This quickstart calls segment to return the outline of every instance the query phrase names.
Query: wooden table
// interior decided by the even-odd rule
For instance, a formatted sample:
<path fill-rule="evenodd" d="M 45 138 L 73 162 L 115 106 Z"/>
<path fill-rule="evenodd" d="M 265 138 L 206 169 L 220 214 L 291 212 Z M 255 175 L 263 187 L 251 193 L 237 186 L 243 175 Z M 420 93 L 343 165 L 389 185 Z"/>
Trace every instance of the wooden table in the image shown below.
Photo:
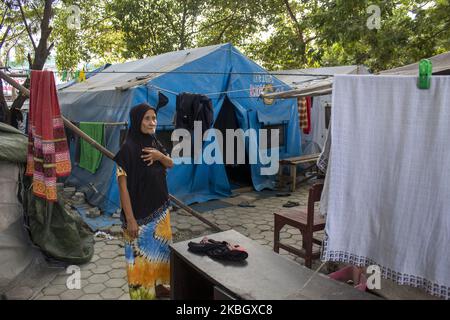
<path fill-rule="evenodd" d="M 343 299 L 379 299 L 373 295 L 359 291 L 349 285 L 335 281 L 318 272 L 304 288 L 305 283 L 310 279 L 314 272 L 309 269 L 275 253 L 233 230 L 208 235 L 209 238 L 220 241 L 226 241 L 240 245 L 248 251 L 249 257 L 241 263 L 214 260 L 205 255 L 194 254 L 188 251 L 188 241 L 181 242 L 171 245 L 171 299 L 179 300 L 214 299 L 278 300 Z M 202 238 L 196 238 L 191 241 L 199 242 Z"/>
<path fill-rule="evenodd" d="M 279 168 L 279 179 L 282 184 L 284 182 L 283 169 L 283 165 L 288 165 L 290 169 L 290 176 L 292 180 L 291 192 L 294 192 L 296 187 L 297 181 L 297 165 L 302 164 L 309 163 L 310 165 L 303 171 L 307 171 L 311 169 L 316 166 L 316 163 L 320 155 L 318 152 L 317 154 L 313 154 L 302 156 L 283 159 L 279 160 L 280 167 Z M 301 181 L 308 180 L 314 176 L 311 176 Z"/>

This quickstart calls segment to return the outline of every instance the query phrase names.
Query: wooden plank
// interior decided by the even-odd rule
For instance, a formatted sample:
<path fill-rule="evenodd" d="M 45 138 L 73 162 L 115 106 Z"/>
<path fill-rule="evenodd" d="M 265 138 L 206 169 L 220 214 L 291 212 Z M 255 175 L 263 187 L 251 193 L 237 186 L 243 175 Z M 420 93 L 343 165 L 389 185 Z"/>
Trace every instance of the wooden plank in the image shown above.
<path fill-rule="evenodd" d="M 290 160 L 284 159 L 279 161 L 280 165 L 289 165 L 296 164 L 294 165 L 305 163 L 313 162 L 317 162 L 318 158 L 318 157 L 316 158 L 312 158 L 296 160 Z"/>
<path fill-rule="evenodd" d="M 314 154 L 310 155 L 303 156 L 288 158 L 279 160 L 279 163 L 282 164 L 286 164 L 303 163 L 315 161 L 317 161 L 320 156 L 320 154 Z"/>
<path fill-rule="evenodd" d="M 379 299 L 373 295 L 359 291 L 348 285 L 333 280 L 319 273 L 316 274 L 311 270 L 275 253 L 233 230 L 227 231 L 210 235 L 211 239 L 239 244 L 248 251 L 249 257 L 242 263 L 214 260 L 205 255 L 200 255 L 192 253 L 187 250 L 189 241 L 199 242 L 202 237 L 170 245 L 173 255 L 182 260 L 211 283 L 211 287 L 218 286 L 231 293 L 238 298 L 243 299 L 277 300 L 284 299 Z M 182 278 L 177 278 L 176 281 L 186 281 Z M 177 273 L 176 269 L 171 271 Z"/>

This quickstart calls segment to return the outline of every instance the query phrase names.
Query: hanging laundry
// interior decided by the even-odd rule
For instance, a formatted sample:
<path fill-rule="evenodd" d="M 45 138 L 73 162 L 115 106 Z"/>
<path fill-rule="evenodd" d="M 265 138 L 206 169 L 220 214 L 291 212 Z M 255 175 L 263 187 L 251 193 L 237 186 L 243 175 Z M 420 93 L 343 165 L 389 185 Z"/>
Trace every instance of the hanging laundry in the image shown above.
<path fill-rule="evenodd" d="M 102 153 L 96 149 L 83 139 L 81 139 L 80 144 L 80 161 L 78 166 L 94 174 L 99 167 L 102 159 Z M 80 122 L 79 128 L 97 142 L 102 145 L 104 145 L 104 123 Z"/>
<path fill-rule="evenodd" d="M 176 105 L 175 126 L 178 130 L 178 128 L 183 128 L 189 130 L 194 130 L 194 121 L 202 121 L 202 133 L 204 133 L 207 129 L 211 128 L 213 121 L 213 109 L 211 99 L 204 95 L 186 93 L 182 93 L 176 97 Z"/>
<path fill-rule="evenodd" d="M 29 126 L 28 132 L 29 140 L 26 175 L 33 177 L 33 193 L 37 196 L 45 199 L 49 201 L 57 201 L 57 192 L 56 187 L 57 177 L 68 176 L 71 172 L 71 165 L 69 151 L 64 129 L 63 121 L 61 117 L 54 77 L 53 73 L 49 71 L 40 71 L 32 70 L 31 75 L 29 118 Z"/>
<path fill-rule="evenodd" d="M 310 97 L 305 97 L 306 116 L 306 121 L 307 125 L 303 128 L 303 133 L 306 134 L 310 134 L 311 130 L 311 116 L 312 98 Z"/>
<path fill-rule="evenodd" d="M 297 100 L 297 106 L 298 110 L 299 118 L 300 129 L 303 131 L 308 126 L 307 117 L 306 99 L 303 97 L 298 97 Z"/>
<path fill-rule="evenodd" d="M 86 75 L 84 69 L 80 70 L 78 78 L 78 82 L 82 82 L 86 81 Z"/>
<path fill-rule="evenodd" d="M 211 99 L 204 95 L 185 93 L 180 93 L 176 99 L 176 112 L 174 116 L 175 129 L 183 128 L 191 132 L 191 157 L 197 159 L 201 154 L 201 150 L 195 150 L 195 144 L 196 134 L 194 131 L 194 122 L 199 120 L 202 124 L 201 138 L 203 138 L 203 134 L 212 126 L 213 120 L 213 111 Z"/>
<path fill-rule="evenodd" d="M 80 76 L 80 71 L 76 70 L 78 71 L 75 71 L 74 76 L 74 80 L 77 82 L 79 82 Z"/>
<path fill-rule="evenodd" d="M 80 155 L 81 151 L 80 144 L 81 139 L 78 134 L 76 134 L 71 130 L 67 128 L 66 129 L 66 134 L 71 158 L 74 165 L 78 165 L 80 160 Z M 73 122 L 71 123 L 78 127 L 79 127 L 79 123 L 77 122 Z"/>
<path fill-rule="evenodd" d="M 325 244 L 323 258 L 327 261 L 336 261 L 360 266 L 379 265 L 382 276 L 400 284 L 422 288 L 431 294 L 450 300 L 450 201 L 449 192 L 450 170 L 445 169 L 450 162 L 449 138 L 450 134 L 450 77 L 433 77 L 431 89 L 423 90 L 417 89 L 417 77 L 363 76 L 335 76 L 333 86 L 333 99 L 331 135 L 332 139 L 328 169 L 329 186 Z"/>
<path fill-rule="evenodd" d="M 332 140 L 331 133 L 331 121 L 329 125 L 326 138 L 323 149 L 318 159 L 316 164 L 318 169 L 324 174 L 325 174 L 325 178 L 324 185 L 321 196 L 319 209 L 320 213 L 325 217 L 326 217 L 328 209 L 328 197 L 330 181 L 329 166 L 330 168 L 330 153 Z"/>
<path fill-rule="evenodd" d="M 327 130 L 327 134 L 323 148 L 321 153 L 317 162 L 317 166 L 320 171 L 324 174 L 326 174 L 328 166 L 329 158 L 330 158 L 331 138 L 331 122 L 329 125 L 329 129 Z"/>

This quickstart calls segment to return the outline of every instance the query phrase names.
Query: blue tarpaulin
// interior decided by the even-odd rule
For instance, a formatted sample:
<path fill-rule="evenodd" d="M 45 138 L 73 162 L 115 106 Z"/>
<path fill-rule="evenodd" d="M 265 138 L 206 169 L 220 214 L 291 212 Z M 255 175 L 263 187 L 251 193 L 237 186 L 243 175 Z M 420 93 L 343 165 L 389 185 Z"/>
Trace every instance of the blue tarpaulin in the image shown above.
<path fill-rule="evenodd" d="M 84 82 L 75 84 L 59 91 L 59 98 L 62 112 L 65 117 L 73 121 L 106 122 L 119 122 L 128 121 L 129 110 L 138 103 L 145 102 L 155 105 L 159 90 L 168 97 L 169 103 L 158 112 L 158 135 L 175 128 L 173 124 L 177 94 L 184 92 L 204 94 L 211 98 L 214 110 L 214 117 L 216 121 L 226 98 L 232 105 L 239 128 L 257 130 L 268 125 L 277 125 L 283 130 L 284 144 L 279 148 L 268 150 L 269 154 L 279 152 L 280 158 L 292 157 L 301 155 L 301 142 L 296 99 L 274 100 L 261 99 L 260 95 L 264 92 L 272 92 L 290 90 L 288 86 L 246 57 L 230 44 L 224 44 L 168 53 L 136 61 L 113 65 L 93 75 Z M 185 164 L 179 162 L 168 173 L 167 179 L 170 193 L 188 204 L 222 198 L 231 195 L 231 187 L 224 164 Z M 90 203 L 100 206 L 102 210 L 112 213 L 119 208 L 119 196 L 113 161 L 103 161 L 97 172 L 93 174 L 75 166 L 67 182 L 84 191 Z M 266 175 L 261 174 L 261 168 L 268 168 L 271 164 L 262 164 L 259 147 L 259 138 L 253 141 L 245 140 L 246 153 L 250 157 L 256 157 L 258 163 L 250 165 L 251 176 L 254 187 L 257 191 L 274 188 L 274 174 Z M 108 127 L 105 133 L 106 148 L 115 153 L 119 150 L 120 127 Z M 216 141 L 212 139 L 203 143 L 203 148 Z"/>
<path fill-rule="evenodd" d="M 77 205 L 73 206 L 75 207 L 80 215 L 89 227 L 93 232 L 110 227 L 114 225 L 121 225 L 121 223 L 120 219 L 111 217 L 112 216 L 106 215 L 101 215 L 98 217 L 92 218 L 88 217 L 88 211 L 91 207 L 87 205 Z"/>

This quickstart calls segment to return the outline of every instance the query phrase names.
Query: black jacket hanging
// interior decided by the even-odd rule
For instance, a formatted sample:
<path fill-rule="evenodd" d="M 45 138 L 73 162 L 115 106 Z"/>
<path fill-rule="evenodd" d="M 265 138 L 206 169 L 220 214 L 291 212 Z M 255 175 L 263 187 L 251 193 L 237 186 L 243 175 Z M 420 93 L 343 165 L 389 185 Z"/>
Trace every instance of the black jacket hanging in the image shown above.
<path fill-rule="evenodd" d="M 202 121 L 202 135 L 207 129 L 211 128 L 213 121 L 213 109 L 211 99 L 204 95 L 186 93 L 182 93 L 176 97 L 176 105 L 175 128 L 182 128 L 186 129 L 190 131 L 194 129 L 194 121 Z"/>

